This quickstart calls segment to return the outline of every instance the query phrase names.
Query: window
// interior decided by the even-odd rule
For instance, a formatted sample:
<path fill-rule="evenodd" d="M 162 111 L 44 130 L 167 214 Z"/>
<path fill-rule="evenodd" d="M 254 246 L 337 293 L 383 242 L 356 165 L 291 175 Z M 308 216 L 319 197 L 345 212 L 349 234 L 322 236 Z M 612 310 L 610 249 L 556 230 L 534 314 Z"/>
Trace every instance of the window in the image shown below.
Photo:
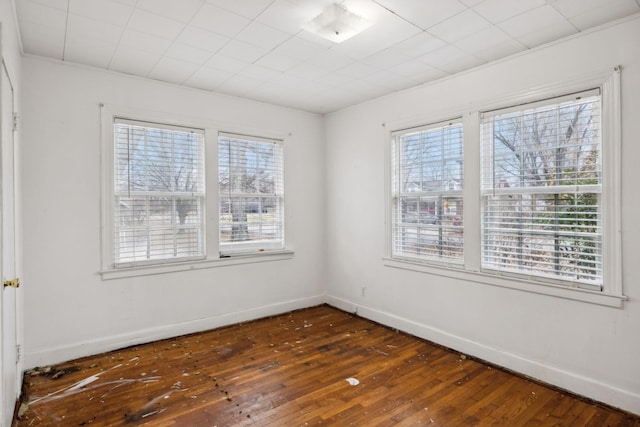
<path fill-rule="evenodd" d="M 218 141 L 219 230 L 220 252 L 222 256 L 237 253 L 248 253 L 284 249 L 284 205 L 282 141 L 228 133 L 220 133 Z"/>
<path fill-rule="evenodd" d="M 388 135 L 387 182 L 388 222 L 385 265 L 481 284 L 497 286 L 620 308 L 626 298 L 622 292 L 620 194 L 621 183 L 620 68 L 613 71 L 541 88 L 484 104 L 484 108 L 453 112 L 461 115 L 461 119 L 416 127 L 399 124 Z"/>
<path fill-rule="evenodd" d="M 114 151 L 113 198 L 113 258 L 116 266 L 124 266 L 142 263 L 177 261 L 205 257 L 205 229 L 203 209 L 205 196 L 204 173 L 204 132 L 200 130 L 116 118 L 113 125 Z"/>
<path fill-rule="evenodd" d="M 600 97 L 599 90 L 567 97 L 481 114 L 482 167 L 482 268 L 569 281 L 581 286 L 600 288 L 602 284 L 602 166 Z"/>
<path fill-rule="evenodd" d="M 392 133 L 392 257 L 432 260 L 459 264 L 463 262 L 463 131 L 461 119 L 456 121 L 397 131 Z"/>

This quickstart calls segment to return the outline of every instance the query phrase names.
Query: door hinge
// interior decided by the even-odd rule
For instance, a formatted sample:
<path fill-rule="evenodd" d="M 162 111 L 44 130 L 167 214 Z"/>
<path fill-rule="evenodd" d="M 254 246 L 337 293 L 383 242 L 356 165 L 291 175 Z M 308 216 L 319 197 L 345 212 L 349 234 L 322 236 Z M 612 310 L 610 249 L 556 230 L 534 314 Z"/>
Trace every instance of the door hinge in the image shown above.
<path fill-rule="evenodd" d="M 19 278 L 15 278 L 10 280 L 5 280 L 3 283 L 4 288 L 9 287 L 18 288 L 20 285 L 20 280 Z"/>
<path fill-rule="evenodd" d="M 16 345 L 16 364 L 20 362 L 21 362 L 22 356 L 22 352 L 21 345 L 17 344 L 19 345 Z"/>
<path fill-rule="evenodd" d="M 13 130 L 15 133 L 18 129 L 18 125 L 19 117 L 18 113 L 13 112 L 15 113 L 11 114 L 13 115 Z"/>

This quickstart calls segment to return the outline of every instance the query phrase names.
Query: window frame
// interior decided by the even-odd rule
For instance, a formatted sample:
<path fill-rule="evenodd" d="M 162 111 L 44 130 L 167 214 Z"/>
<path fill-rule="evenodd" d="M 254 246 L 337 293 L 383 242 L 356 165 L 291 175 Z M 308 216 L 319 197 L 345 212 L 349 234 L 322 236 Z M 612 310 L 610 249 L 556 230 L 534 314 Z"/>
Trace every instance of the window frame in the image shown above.
<path fill-rule="evenodd" d="M 383 124 L 385 147 L 385 225 L 385 251 L 382 261 L 385 266 L 481 284 L 500 287 L 612 307 L 621 308 L 627 298 L 623 293 L 621 267 L 621 219 L 620 212 L 621 118 L 620 67 L 615 67 L 613 72 L 609 69 L 576 78 L 508 94 L 498 98 L 481 100 L 459 108 L 427 114 L 422 118 Z M 520 104 L 526 104 L 596 88 L 601 88 L 602 122 L 601 128 L 602 150 L 602 164 L 603 254 L 603 283 L 602 290 L 585 289 L 523 275 L 513 275 L 481 268 L 482 225 L 480 220 L 482 211 L 480 177 L 481 170 L 480 129 L 480 112 L 501 109 Z M 463 116 L 464 132 L 464 175 L 465 179 L 464 196 L 464 265 L 458 268 L 426 261 L 399 259 L 391 256 L 392 220 L 391 170 L 392 152 L 392 131 L 419 125 L 421 123 L 437 122 L 439 117 L 454 117 Z"/>
<path fill-rule="evenodd" d="M 116 212 L 120 209 L 112 204 L 112 236 L 113 242 L 112 247 L 114 262 L 114 268 L 118 269 L 139 266 L 192 261 L 204 259 L 207 251 L 206 242 L 207 229 L 206 224 L 206 179 L 205 154 L 205 134 L 204 129 L 190 127 L 171 125 L 163 123 L 135 120 L 116 116 L 113 120 L 112 126 L 121 125 L 130 125 L 144 127 L 146 133 L 146 129 L 155 129 L 171 131 L 191 131 L 200 135 L 201 141 L 201 147 L 198 148 L 202 157 L 198 159 L 200 163 L 199 167 L 202 168 L 203 190 L 199 196 L 191 196 L 201 198 L 199 232 L 201 233 L 199 246 L 202 251 L 201 254 L 177 257 L 174 258 L 170 257 L 142 260 L 130 260 L 118 261 L 115 259 L 117 250 L 119 246 L 116 242 L 117 238 L 116 235 L 119 231 L 120 227 L 116 224 Z M 175 197 L 176 192 L 168 191 L 163 192 L 157 192 L 157 196 Z M 120 192 L 115 190 L 115 182 L 113 182 L 113 203 Z M 115 178 L 115 153 L 114 156 L 114 173 L 111 177 Z M 139 196 L 144 198 L 149 197 L 149 194 Z M 131 194 L 136 195 L 136 190 Z"/>
<path fill-rule="evenodd" d="M 268 240 L 250 240 L 243 242 L 223 242 L 220 224 L 221 224 L 221 211 L 220 202 L 218 205 L 218 216 L 219 233 L 218 248 L 221 257 L 227 257 L 251 254 L 257 252 L 270 252 L 283 250 L 286 244 L 285 225 L 286 227 L 285 214 L 286 210 L 285 203 L 284 174 L 284 141 L 280 139 L 269 138 L 262 136 L 255 136 L 238 133 L 222 132 L 218 132 L 218 151 L 222 139 L 228 139 L 230 144 L 232 139 L 239 139 L 248 142 L 253 142 L 261 144 L 270 144 L 275 146 L 274 154 L 276 167 L 274 168 L 275 182 L 275 189 L 274 193 L 240 193 L 235 195 L 235 197 L 244 198 L 278 198 L 278 207 L 277 212 L 279 219 L 278 224 L 280 231 L 280 239 Z M 217 174 L 217 181 L 216 190 L 218 193 L 218 200 L 225 196 L 220 191 L 219 185 L 221 161 L 218 159 L 216 168 Z M 258 212 L 259 216 L 263 212 Z M 232 165 L 228 165 L 229 169 Z"/>
<path fill-rule="evenodd" d="M 457 267 L 464 264 L 464 245 L 461 252 L 460 258 L 450 257 L 440 257 L 417 254 L 413 256 L 406 254 L 395 254 L 397 244 L 393 241 L 397 240 L 396 234 L 399 228 L 404 228 L 405 222 L 402 217 L 398 221 L 396 200 L 401 203 L 403 199 L 412 198 L 418 198 L 416 209 L 418 217 L 415 222 L 418 236 L 421 236 L 421 228 L 438 230 L 439 235 L 447 229 L 446 224 L 437 223 L 432 227 L 420 223 L 420 199 L 432 199 L 459 198 L 464 201 L 465 176 L 464 171 L 464 151 L 465 147 L 464 134 L 464 126 L 461 116 L 450 119 L 391 131 L 391 174 L 392 178 L 391 193 L 391 248 L 390 255 L 393 259 L 427 262 Z M 452 190 L 442 188 L 438 190 L 428 191 L 421 189 L 413 194 L 413 192 L 404 191 L 400 188 L 393 188 L 402 186 L 398 181 L 401 177 L 404 165 L 400 156 L 399 140 L 408 135 L 420 132 L 426 132 L 449 129 L 457 126 L 461 127 L 461 145 L 463 166 L 461 172 L 462 189 Z M 464 207 L 463 209 L 461 228 L 462 235 L 461 239 L 464 243 Z M 448 160 L 442 152 L 441 163 L 437 163 L 444 169 L 444 165 Z M 444 246 L 441 241 L 435 245 L 441 252 Z M 418 166 L 424 166 L 424 162 L 420 159 Z M 422 150 L 424 144 L 420 144 Z M 456 225 L 450 228 L 456 229 Z"/>
<path fill-rule="evenodd" d="M 223 123 L 171 113 L 154 111 L 147 109 L 100 103 L 101 144 L 100 161 L 101 190 L 100 229 L 101 264 L 98 272 L 102 280 L 111 280 L 124 278 L 230 266 L 293 259 L 294 251 L 286 246 L 281 250 L 239 254 L 228 257 L 220 257 L 219 251 L 218 194 L 218 132 L 239 134 L 264 135 L 269 139 L 283 140 L 283 150 L 291 134 L 278 131 L 261 129 L 239 124 Z M 205 233 L 205 255 L 196 259 L 166 262 L 146 261 L 129 265 L 116 266 L 114 256 L 114 212 L 113 208 L 114 192 L 114 118 L 122 118 L 133 121 L 155 123 L 183 128 L 204 129 L 205 197 L 203 210 Z M 289 225 L 286 217 L 284 223 L 286 236 Z M 287 155 L 283 151 L 283 163 Z M 286 162 L 283 167 L 286 178 Z"/>
<path fill-rule="evenodd" d="M 603 183 L 580 186 L 576 184 L 542 186 L 532 187 L 527 186 L 507 188 L 499 188 L 495 186 L 495 170 L 494 145 L 495 141 L 492 136 L 490 142 L 482 139 L 487 136 L 483 125 L 489 126 L 497 116 L 507 114 L 518 113 L 546 107 L 559 106 L 585 98 L 598 97 L 599 118 L 602 118 L 602 91 L 598 88 L 592 88 L 583 91 L 495 110 L 480 112 L 481 118 L 480 127 L 482 151 L 480 158 L 481 162 L 481 173 L 480 180 L 483 186 L 480 193 L 482 208 L 481 216 L 482 220 L 481 239 L 482 256 L 481 269 L 490 274 L 496 274 L 520 278 L 529 278 L 534 281 L 554 283 L 563 286 L 584 288 L 598 291 L 602 290 L 602 285 L 591 282 L 560 278 L 540 268 L 534 269 L 501 268 L 495 263 L 490 262 L 485 258 L 496 252 L 487 250 L 487 246 L 494 246 L 488 243 L 494 236 L 499 235 L 502 229 L 493 234 L 487 232 L 487 205 L 493 196 L 546 196 L 572 193 L 577 194 L 578 187 L 583 187 L 587 194 L 598 194 L 598 215 L 600 232 L 599 238 L 595 240 L 602 249 L 596 256 L 604 256 L 604 249 L 602 243 L 604 229 L 600 221 L 604 215 L 605 209 L 602 198 L 604 187 Z M 602 119 L 598 128 L 597 143 L 599 147 L 599 166 L 604 167 L 601 160 L 604 150 L 602 132 Z M 530 229 L 531 234 L 523 233 L 522 238 L 537 238 L 546 233 L 539 230 Z M 566 236 L 572 234 L 558 227 L 556 234 Z M 486 181 L 489 176 L 487 171 L 491 171 L 491 186 Z M 514 232 L 505 227 L 503 234 L 511 234 Z M 488 118 L 486 123 L 482 121 L 485 114 Z M 599 169 L 600 179 L 602 180 L 603 171 Z"/>

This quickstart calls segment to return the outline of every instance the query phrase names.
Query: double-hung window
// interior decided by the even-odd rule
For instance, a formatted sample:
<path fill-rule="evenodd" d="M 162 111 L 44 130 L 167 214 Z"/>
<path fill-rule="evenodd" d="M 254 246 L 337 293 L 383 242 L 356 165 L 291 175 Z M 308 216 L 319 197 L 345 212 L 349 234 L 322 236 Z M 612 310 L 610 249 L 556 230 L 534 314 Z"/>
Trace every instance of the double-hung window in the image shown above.
<path fill-rule="evenodd" d="M 598 74 L 578 82 L 567 82 L 539 89 L 535 98 L 529 93 L 513 96 L 511 101 L 503 99 L 460 112 L 462 119 L 403 129 L 400 124 L 389 134 L 389 158 L 388 179 L 389 223 L 386 265 L 508 288 L 619 307 L 623 299 L 621 273 L 620 166 L 621 158 L 620 107 L 620 69 L 616 68 L 613 74 Z"/>
<path fill-rule="evenodd" d="M 115 118 L 113 125 L 113 151 L 114 161 L 112 215 L 113 258 L 115 266 L 125 266 L 138 264 L 188 260 L 205 257 L 205 241 L 204 204 L 205 200 L 204 159 L 204 134 L 203 130 Z"/>
<path fill-rule="evenodd" d="M 461 120 L 454 121 L 392 132 L 392 242 L 391 247 L 392 257 L 460 264 L 463 262 L 463 146 L 463 128 Z"/>
<path fill-rule="evenodd" d="M 603 259 L 601 106 L 600 90 L 596 89 L 575 95 L 485 113 L 481 114 L 482 168 L 482 265 L 484 269 L 573 282 L 577 286 L 600 289 L 603 281 Z"/>
<path fill-rule="evenodd" d="M 284 199 L 283 176 L 283 149 L 281 140 L 270 139 L 229 133 L 220 133 L 218 140 L 219 231 L 219 248 L 222 256 L 241 253 L 252 253 L 273 250 L 280 250 L 284 248 Z"/>

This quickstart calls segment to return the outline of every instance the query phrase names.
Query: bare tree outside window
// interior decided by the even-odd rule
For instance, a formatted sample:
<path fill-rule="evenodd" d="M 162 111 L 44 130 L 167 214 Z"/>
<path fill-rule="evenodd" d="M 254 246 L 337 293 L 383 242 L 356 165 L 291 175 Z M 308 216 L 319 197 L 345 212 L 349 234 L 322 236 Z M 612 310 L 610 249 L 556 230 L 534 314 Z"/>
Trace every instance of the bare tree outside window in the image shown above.
<path fill-rule="evenodd" d="M 203 132 L 132 123 L 126 121 L 115 125 L 115 185 L 116 208 L 115 223 L 117 234 L 115 249 L 117 262 L 130 262 L 160 259 L 175 259 L 204 255 L 204 245 L 202 208 L 204 200 Z"/>
<path fill-rule="evenodd" d="M 483 122 L 484 149 L 483 153 L 484 229 L 483 265 L 504 270 L 527 271 L 540 275 L 590 283 L 598 282 L 601 278 L 601 221 L 600 204 L 601 182 L 600 112 L 598 96 L 491 116 Z"/>

